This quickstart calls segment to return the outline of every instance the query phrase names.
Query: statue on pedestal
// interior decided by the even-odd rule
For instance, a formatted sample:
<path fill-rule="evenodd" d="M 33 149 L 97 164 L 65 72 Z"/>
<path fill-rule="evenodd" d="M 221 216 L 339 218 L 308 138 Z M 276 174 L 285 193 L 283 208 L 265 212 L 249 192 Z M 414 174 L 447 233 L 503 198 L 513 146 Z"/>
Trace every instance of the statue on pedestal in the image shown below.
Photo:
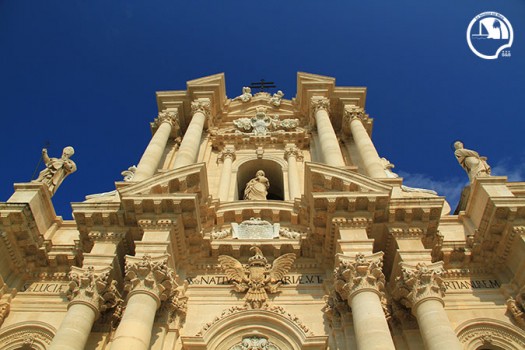
<path fill-rule="evenodd" d="M 250 180 L 246 185 L 244 193 L 244 199 L 249 200 L 266 200 L 266 196 L 267 196 L 270 185 L 269 180 L 265 176 L 265 172 L 259 169 L 256 173 L 256 177 Z"/>
<path fill-rule="evenodd" d="M 54 195 L 57 189 L 66 177 L 77 170 L 76 163 L 69 158 L 75 153 L 73 147 L 68 146 L 63 149 L 62 158 L 49 158 L 46 147 L 42 151 L 42 158 L 47 168 L 41 171 L 37 179 L 31 182 L 39 182 L 45 184 L 48 188 L 51 194 Z"/>
<path fill-rule="evenodd" d="M 244 103 L 249 102 L 251 99 L 252 98 L 251 89 L 250 87 L 243 87 L 242 92 L 242 94 L 234 99 L 235 100 L 240 100 Z"/>
<path fill-rule="evenodd" d="M 491 167 L 488 165 L 486 157 L 481 157 L 476 151 L 465 149 L 463 144 L 461 141 L 454 142 L 455 153 L 454 154 L 460 165 L 467 173 L 471 184 L 475 178 L 480 177 L 485 177 L 490 176 L 491 172 Z"/>

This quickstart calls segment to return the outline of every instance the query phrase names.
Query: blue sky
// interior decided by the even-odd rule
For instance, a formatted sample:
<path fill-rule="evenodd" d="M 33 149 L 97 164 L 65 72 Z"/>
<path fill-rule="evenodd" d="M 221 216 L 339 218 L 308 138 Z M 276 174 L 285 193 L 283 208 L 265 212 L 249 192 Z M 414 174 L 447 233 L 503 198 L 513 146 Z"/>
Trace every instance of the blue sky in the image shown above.
<path fill-rule="evenodd" d="M 53 199 L 58 214 L 70 219 L 70 202 L 82 201 L 85 195 L 113 190 L 115 181 L 121 179 L 120 172 L 137 163 L 150 138 L 149 123 L 157 115 L 155 91 L 184 89 L 187 80 L 221 72 L 226 73 L 227 95 L 233 97 L 240 94 L 242 86 L 262 78 L 274 81 L 289 99 L 295 95 L 297 71 L 334 76 L 338 86 L 368 86 L 367 111 L 375 121 L 373 138 L 380 155 L 389 159 L 408 185 L 434 189 L 454 203 L 468 178 L 454 158 L 451 144 L 456 139 L 462 139 L 466 146 L 488 157 L 495 175 L 507 175 L 514 181 L 525 179 L 525 149 L 523 145 L 525 85 L 525 3 L 521 0 L 495 1 L 466 0 L 414 1 L 276 1 L 254 2 L 213 1 L 49 1 L 2 0 L 0 4 L 0 101 L 1 109 L 0 148 L 3 164 L 0 174 L 0 200 L 7 200 L 13 190 L 12 183 L 30 181 L 39 159 L 42 146 L 49 140 L 51 156 L 59 156 L 64 145 L 74 145 L 78 171 L 66 179 Z M 473 17 L 484 11 L 496 11 L 508 17 L 515 34 L 510 57 L 484 61 L 471 52 L 466 41 L 466 29 Z"/>

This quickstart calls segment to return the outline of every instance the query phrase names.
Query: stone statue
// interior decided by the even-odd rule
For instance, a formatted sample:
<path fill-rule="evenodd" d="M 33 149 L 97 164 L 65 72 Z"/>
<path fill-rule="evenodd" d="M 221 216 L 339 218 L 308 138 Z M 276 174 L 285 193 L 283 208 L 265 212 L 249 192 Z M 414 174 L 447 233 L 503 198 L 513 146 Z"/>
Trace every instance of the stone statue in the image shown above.
<path fill-rule="evenodd" d="M 255 178 L 251 179 L 246 185 L 244 193 L 244 199 L 249 200 L 266 200 L 267 192 L 270 186 L 269 180 L 265 176 L 264 170 L 257 170 Z"/>
<path fill-rule="evenodd" d="M 251 99 L 252 98 L 251 89 L 250 87 L 243 87 L 242 91 L 243 93 L 239 96 L 234 99 L 235 100 L 240 100 L 245 103 L 245 102 L 249 102 Z"/>
<path fill-rule="evenodd" d="M 68 146 L 63 149 L 62 158 L 49 158 L 46 147 L 42 151 L 42 157 L 47 168 L 41 171 L 37 179 L 31 182 L 37 182 L 44 183 L 48 188 L 52 195 L 54 195 L 57 189 L 65 178 L 66 177 L 77 170 L 76 163 L 69 158 L 75 153 L 73 147 Z"/>
<path fill-rule="evenodd" d="M 282 98 L 284 95 L 284 94 L 280 89 L 278 92 L 273 94 L 273 95 L 270 99 L 269 103 L 272 105 L 276 107 L 279 107 L 281 103 Z"/>
<path fill-rule="evenodd" d="M 455 151 L 454 154 L 459 163 L 463 169 L 467 172 L 471 184 L 475 178 L 479 177 L 483 177 L 490 176 L 491 172 L 491 169 L 487 162 L 487 157 L 481 157 L 476 151 L 465 149 L 463 143 L 460 141 L 456 141 L 454 144 Z"/>
<path fill-rule="evenodd" d="M 385 172 L 386 178 L 399 178 L 398 174 L 393 172 L 392 170 L 395 166 L 395 165 L 389 162 L 386 158 L 382 157 L 381 162 L 383 166 Z M 416 192 L 427 193 L 433 195 L 437 195 L 437 192 L 436 192 L 432 190 L 420 188 L 415 188 L 403 185 L 401 185 L 401 187 L 402 191 L 407 192 Z"/>

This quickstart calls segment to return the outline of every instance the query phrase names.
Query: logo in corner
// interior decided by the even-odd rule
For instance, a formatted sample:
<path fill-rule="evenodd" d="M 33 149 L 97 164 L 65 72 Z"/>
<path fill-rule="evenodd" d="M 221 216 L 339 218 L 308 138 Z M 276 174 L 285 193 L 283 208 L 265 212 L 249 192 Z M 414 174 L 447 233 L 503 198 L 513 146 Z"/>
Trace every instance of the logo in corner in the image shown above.
<path fill-rule="evenodd" d="M 501 52 L 501 57 L 510 57 L 510 48 L 513 42 L 514 36 L 513 29 L 511 24 L 506 17 L 496 12 L 489 11 L 481 13 L 474 17 L 468 26 L 466 34 L 467 42 L 472 52 L 482 59 L 497 59 Z"/>

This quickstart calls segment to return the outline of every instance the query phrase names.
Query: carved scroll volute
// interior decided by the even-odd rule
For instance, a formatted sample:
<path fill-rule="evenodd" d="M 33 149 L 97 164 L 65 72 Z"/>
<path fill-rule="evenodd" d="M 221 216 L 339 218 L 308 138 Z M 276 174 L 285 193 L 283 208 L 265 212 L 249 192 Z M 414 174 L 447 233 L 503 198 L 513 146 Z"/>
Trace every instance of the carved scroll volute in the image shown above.
<path fill-rule="evenodd" d="M 349 304 L 353 296 L 360 292 L 366 291 L 370 291 L 375 293 L 382 297 L 384 296 L 385 281 L 385 277 L 382 271 L 382 266 L 383 252 L 379 252 L 371 255 L 357 254 L 353 259 L 344 255 L 338 254 L 339 265 L 334 271 L 334 288 L 343 300 L 347 300 Z"/>
<path fill-rule="evenodd" d="M 126 256 L 126 267 L 125 284 L 124 289 L 129 292 L 128 297 L 136 293 L 144 293 L 150 295 L 156 300 L 159 308 L 161 302 L 166 300 L 173 296 L 178 285 L 176 281 L 176 276 L 173 270 L 168 267 L 168 255 L 153 257 L 145 255 L 141 257 Z"/>
<path fill-rule="evenodd" d="M 84 304 L 89 306 L 94 309 L 97 315 L 102 312 L 114 307 L 122 301 L 121 296 L 117 288 L 117 282 L 111 278 L 111 267 L 100 269 L 96 269 L 92 266 L 82 268 L 72 267 L 69 275 L 70 281 L 67 295 L 70 301 L 69 306 L 76 304 Z"/>
<path fill-rule="evenodd" d="M 444 271 L 442 261 L 431 264 L 419 263 L 415 265 L 404 263 L 400 263 L 402 271 L 402 275 L 396 278 L 396 285 L 393 294 L 394 298 L 400 301 L 406 307 L 414 309 L 420 303 L 426 300 L 432 299 L 437 300 L 444 305 L 443 299 L 445 295 L 445 288 L 441 275 Z"/>

